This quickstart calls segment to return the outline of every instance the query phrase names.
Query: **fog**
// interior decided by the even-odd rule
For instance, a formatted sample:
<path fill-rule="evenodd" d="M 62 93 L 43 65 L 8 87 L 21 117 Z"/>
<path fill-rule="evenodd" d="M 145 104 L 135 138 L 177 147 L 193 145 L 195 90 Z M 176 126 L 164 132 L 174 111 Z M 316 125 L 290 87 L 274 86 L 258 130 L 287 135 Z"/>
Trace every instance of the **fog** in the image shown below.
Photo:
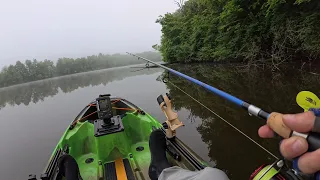
<path fill-rule="evenodd" d="M 161 26 L 155 22 L 159 15 L 174 11 L 177 7 L 173 0 L 118 0 L 114 1 L 102 0 L 96 0 L 92 1 L 84 0 L 61 0 L 49 1 L 39 0 L 17 1 L 2 1 L 0 8 L 0 66 L 14 63 L 18 60 L 22 61 L 35 58 L 39 60 L 48 59 L 55 60 L 60 57 L 78 57 L 100 53 L 114 53 L 130 51 L 133 52 L 150 51 L 153 44 L 159 43 L 161 35 Z"/>

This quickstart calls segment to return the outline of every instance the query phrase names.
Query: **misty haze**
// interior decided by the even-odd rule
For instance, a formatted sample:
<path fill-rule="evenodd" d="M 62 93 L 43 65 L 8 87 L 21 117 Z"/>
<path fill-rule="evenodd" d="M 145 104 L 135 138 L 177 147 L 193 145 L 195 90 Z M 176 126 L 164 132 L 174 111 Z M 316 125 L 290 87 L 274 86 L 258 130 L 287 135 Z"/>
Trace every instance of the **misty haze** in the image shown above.
<path fill-rule="evenodd" d="M 138 0 L 134 1 L 126 0 L 108 1 L 98 0 L 94 1 L 78 0 L 61 1 L 63 0 L 51 1 L 34 0 L 24 1 L 13 0 L 2 2 L 0 9 L 0 20 L 1 24 L 0 35 L 0 67 L 6 65 L 13 64 L 17 61 L 24 61 L 27 59 L 33 59 L 42 60 L 47 59 L 55 61 L 59 58 L 65 57 L 74 58 L 79 58 L 83 56 L 96 55 L 99 53 L 108 54 L 130 52 L 140 52 L 152 50 L 152 45 L 160 42 L 161 32 L 161 26 L 155 22 L 159 15 L 174 11 L 177 7 L 172 0 Z"/>

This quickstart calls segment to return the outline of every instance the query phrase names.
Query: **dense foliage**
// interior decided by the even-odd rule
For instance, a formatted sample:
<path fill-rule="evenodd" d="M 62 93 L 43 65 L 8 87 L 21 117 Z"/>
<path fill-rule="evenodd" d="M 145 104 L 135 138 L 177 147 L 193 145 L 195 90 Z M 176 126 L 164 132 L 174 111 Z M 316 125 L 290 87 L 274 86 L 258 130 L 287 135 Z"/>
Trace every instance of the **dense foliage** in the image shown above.
<path fill-rule="evenodd" d="M 94 55 L 75 59 L 71 58 L 59 58 L 56 64 L 50 60 L 38 61 L 35 59 L 32 61 L 27 59 L 24 63 L 17 61 L 15 65 L 9 65 L 8 67 L 4 67 L 0 73 L 0 87 L 4 87 L 17 84 L 49 78 L 59 76 L 89 71 L 127 65 L 143 63 L 143 61 L 139 60 L 133 56 L 121 54 L 105 55 L 100 53 L 99 55 Z M 161 61 L 161 54 L 154 52 L 146 52 L 142 53 L 137 54 L 155 61 Z"/>
<path fill-rule="evenodd" d="M 320 1 L 316 0 L 188 0 L 175 13 L 168 13 L 160 17 L 156 22 L 162 24 L 162 34 L 161 45 L 154 45 L 153 47 L 160 50 L 165 61 L 175 62 L 208 61 L 243 60 L 247 62 L 271 62 L 274 64 L 278 64 L 284 61 L 318 59 L 320 54 L 320 23 L 318 23 L 320 18 Z"/>

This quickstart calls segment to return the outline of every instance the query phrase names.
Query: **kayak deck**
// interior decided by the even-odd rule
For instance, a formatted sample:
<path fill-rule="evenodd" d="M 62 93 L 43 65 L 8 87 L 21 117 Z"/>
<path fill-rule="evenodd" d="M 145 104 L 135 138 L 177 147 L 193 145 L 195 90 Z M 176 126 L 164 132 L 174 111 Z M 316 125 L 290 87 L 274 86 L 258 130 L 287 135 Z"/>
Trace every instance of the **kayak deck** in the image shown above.
<path fill-rule="evenodd" d="M 125 114 L 117 113 L 122 115 L 122 122 L 124 127 L 124 131 L 97 137 L 94 136 L 94 124 L 89 121 L 82 122 L 78 122 L 72 130 L 68 131 L 63 140 L 60 144 L 68 144 L 70 148 L 68 153 L 77 161 L 82 179 L 103 179 L 103 175 L 106 177 L 110 177 L 107 173 L 114 173 L 110 169 L 106 171 L 105 167 L 108 163 L 112 163 L 120 159 L 120 160 L 125 159 L 130 165 L 130 170 L 135 172 L 128 172 L 127 174 L 133 173 L 140 174 L 144 177 L 148 177 L 148 168 L 151 158 L 149 150 L 148 138 L 153 128 L 162 126 L 148 114 L 141 114 L 137 112 L 128 112 Z M 120 166 L 116 166 L 118 170 L 117 172 L 123 167 Z M 91 111 L 87 109 L 87 114 L 91 114 Z M 119 173 L 115 173 L 117 174 L 119 177 Z"/>
<path fill-rule="evenodd" d="M 130 179 L 142 180 L 149 179 L 148 171 L 151 160 L 151 156 L 149 146 L 149 138 L 152 131 L 156 129 L 162 129 L 165 134 L 165 131 L 160 123 L 155 119 L 130 102 L 120 98 L 112 98 L 113 114 L 117 116 L 121 121 L 121 130 L 113 131 L 105 135 L 100 135 L 95 127 L 96 123 L 99 119 L 97 113 L 97 108 L 93 102 L 86 106 L 75 119 L 70 126 L 65 132 L 58 143 L 46 167 L 44 175 L 50 179 L 62 179 L 58 167 L 59 161 L 59 157 L 66 154 L 72 157 L 76 162 L 76 168 L 72 167 L 71 169 L 78 169 L 82 179 L 89 180 L 115 180 Z M 206 163 L 176 137 L 167 141 L 167 157 L 171 165 L 180 167 L 191 170 L 199 170 L 206 166 Z M 66 168 L 65 171 L 73 171 Z"/>

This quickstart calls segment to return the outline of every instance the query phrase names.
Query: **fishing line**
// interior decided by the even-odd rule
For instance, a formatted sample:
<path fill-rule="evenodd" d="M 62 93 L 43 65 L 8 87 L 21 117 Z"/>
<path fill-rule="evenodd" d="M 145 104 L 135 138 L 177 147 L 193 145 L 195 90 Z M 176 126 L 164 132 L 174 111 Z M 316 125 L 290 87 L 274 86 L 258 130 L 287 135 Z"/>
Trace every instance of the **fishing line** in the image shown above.
<path fill-rule="evenodd" d="M 182 92 L 186 95 L 188 96 L 200 105 L 209 111 L 222 120 L 227 124 L 237 131 L 245 137 L 255 144 L 260 148 L 276 159 L 278 160 L 279 158 L 271 152 L 254 140 L 239 129 L 222 117 L 212 110 L 196 99 L 183 90 L 173 83 L 169 81 L 166 82 L 169 83 Z"/>

